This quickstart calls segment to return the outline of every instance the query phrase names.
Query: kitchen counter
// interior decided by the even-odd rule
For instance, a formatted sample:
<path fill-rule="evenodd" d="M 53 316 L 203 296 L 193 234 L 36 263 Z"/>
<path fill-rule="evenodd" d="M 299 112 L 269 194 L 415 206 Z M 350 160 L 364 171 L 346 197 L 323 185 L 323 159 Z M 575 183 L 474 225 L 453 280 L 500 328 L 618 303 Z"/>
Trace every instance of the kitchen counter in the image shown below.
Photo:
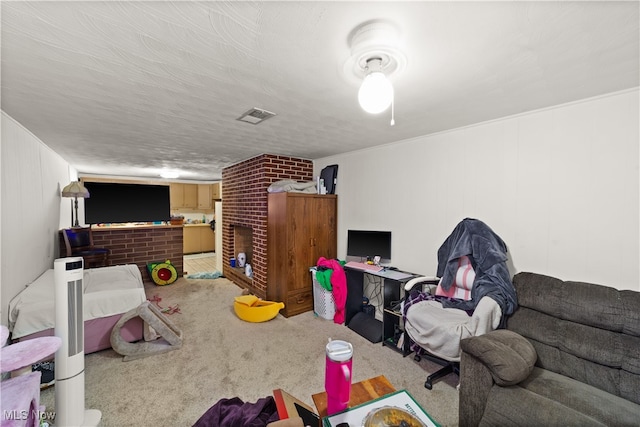
<path fill-rule="evenodd" d="M 159 224 L 142 224 L 138 225 L 132 224 L 125 224 L 121 225 L 98 226 L 94 225 L 91 226 L 92 230 L 97 232 L 102 231 L 114 230 L 129 229 L 150 229 L 173 228 L 182 228 L 184 225 Z"/>
<path fill-rule="evenodd" d="M 208 223 L 195 223 L 197 224 L 191 223 L 186 223 L 185 222 L 184 227 L 210 227 L 210 224 Z"/>

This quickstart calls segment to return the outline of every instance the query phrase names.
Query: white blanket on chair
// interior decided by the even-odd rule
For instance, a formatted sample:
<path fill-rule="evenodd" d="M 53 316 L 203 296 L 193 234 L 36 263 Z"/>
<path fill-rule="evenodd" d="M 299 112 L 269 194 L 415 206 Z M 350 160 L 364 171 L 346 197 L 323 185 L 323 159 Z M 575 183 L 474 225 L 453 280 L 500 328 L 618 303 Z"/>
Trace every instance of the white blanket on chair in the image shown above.
<path fill-rule="evenodd" d="M 435 356 L 451 361 L 460 361 L 460 340 L 467 337 L 481 335 L 497 328 L 501 318 L 501 308 L 491 297 L 484 297 L 478 304 L 472 316 L 468 315 L 465 311 L 453 308 L 443 308 L 440 302 L 432 300 L 421 301 L 408 308 L 405 325 L 405 330 L 415 343 Z"/>

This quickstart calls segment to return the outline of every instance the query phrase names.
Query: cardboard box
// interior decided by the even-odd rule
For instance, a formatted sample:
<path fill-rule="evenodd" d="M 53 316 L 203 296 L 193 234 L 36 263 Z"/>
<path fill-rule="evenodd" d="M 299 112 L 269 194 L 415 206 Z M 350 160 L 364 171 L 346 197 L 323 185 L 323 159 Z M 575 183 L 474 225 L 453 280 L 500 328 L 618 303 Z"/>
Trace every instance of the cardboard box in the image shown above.
<path fill-rule="evenodd" d="M 280 420 L 296 417 L 301 417 L 305 426 L 309 425 L 313 427 L 320 426 L 319 416 L 315 412 L 313 408 L 281 389 L 276 389 L 272 391 Z"/>

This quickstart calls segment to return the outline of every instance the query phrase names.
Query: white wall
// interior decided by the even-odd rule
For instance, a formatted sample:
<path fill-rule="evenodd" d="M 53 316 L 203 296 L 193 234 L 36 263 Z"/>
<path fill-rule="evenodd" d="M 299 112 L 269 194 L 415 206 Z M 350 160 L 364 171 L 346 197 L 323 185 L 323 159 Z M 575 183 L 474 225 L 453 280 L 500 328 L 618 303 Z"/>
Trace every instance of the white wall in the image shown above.
<path fill-rule="evenodd" d="M 494 121 L 360 151 L 314 160 L 315 175 L 326 165 L 338 163 L 338 255 L 345 258 L 347 229 L 392 230 L 392 263 L 399 268 L 428 275 L 436 274 L 437 250 L 459 221 L 466 217 L 482 219 L 507 243 L 512 263 L 512 272 L 531 271 L 554 276 L 566 280 L 590 281 L 622 289 L 640 290 L 639 165 L 639 90 L 635 89 Z M 403 126 L 400 118 L 395 126 Z"/>
<path fill-rule="evenodd" d="M 8 319 L 8 306 L 11 299 L 28 284 L 46 270 L 53 267 L 53 260 L 59 255 L 58 244 L 58 229 L 71 226 L 71 204 L 61 202 L 60 190 L 71 181 L 70 177 L 77 173 L 70 169 L 68 163 L 12 118 L 2 111 L 1 120 L 1 185 L 0 228 L 1 240 L 0 253 L 1 257 L 0 272 L 0 322 L 6 326 Z"/>

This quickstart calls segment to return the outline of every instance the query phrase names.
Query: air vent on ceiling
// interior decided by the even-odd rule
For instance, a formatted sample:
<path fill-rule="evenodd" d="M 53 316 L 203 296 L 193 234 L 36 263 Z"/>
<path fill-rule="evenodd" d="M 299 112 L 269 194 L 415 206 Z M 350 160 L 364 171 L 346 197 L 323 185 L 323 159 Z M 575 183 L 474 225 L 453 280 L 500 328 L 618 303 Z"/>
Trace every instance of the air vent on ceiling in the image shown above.
<path fill-rule="evenodd" d="M 237 118 L 237 120 L 245 122 L 252 124 L 258 124 L 267 119 L 276 115 L 275 113 L 267 111 L 262 109 L 256 108 L 252 108 Z"/>

